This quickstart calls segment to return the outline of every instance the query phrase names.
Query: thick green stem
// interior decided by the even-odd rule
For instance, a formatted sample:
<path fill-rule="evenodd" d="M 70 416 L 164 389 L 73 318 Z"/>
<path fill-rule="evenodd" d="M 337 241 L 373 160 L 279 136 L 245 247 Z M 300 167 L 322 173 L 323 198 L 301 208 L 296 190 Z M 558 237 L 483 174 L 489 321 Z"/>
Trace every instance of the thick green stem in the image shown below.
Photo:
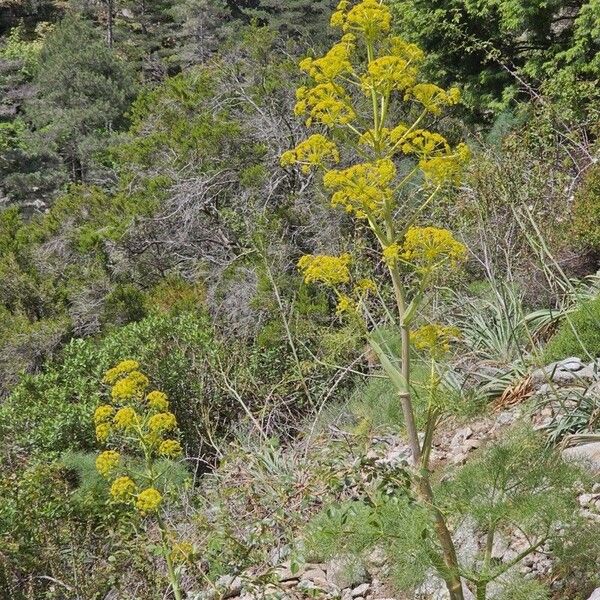
<path fill-rule="evenodd" d="M 485 600 L 486 598 L 487 582 L 478 582 L 476 585 L 476 600 Z"/>
<path fill-rule="evenodd" d="M 406 390 L 399 393 L 409 444 L 412 452 L 412 460 L 414 466 L 418 466 L 420 461 L 421 455 L 420 443 L 418 437 L 415 417 L 409 388 L 410 376 L 410 333 L 409 324 L 404 322 L 404 318 L 406 311 L 406 304 L 403 293 L 399 274 L 396 268 L 394 267 L 390 269 L 396 300 L 400 322 L 402 350 L 401 365 L 401 369 L 402 375 L 406 383 Z"/>
<path fill-rule="evenodd" d="M 444 515 L 434 503 L 433 491 L 430 484 L 428 471 L 424 470 L 417 480 L 418 492 L 421 500 L 431 513 L 437 538 L 441 548 L 444 566 L 440 573 L 444 580 L 450 595 L 450 600 L 464 600 L 462 584 L 460 576 L 458 560 L 455 547 L 450 533 L 448 529 Z"/>

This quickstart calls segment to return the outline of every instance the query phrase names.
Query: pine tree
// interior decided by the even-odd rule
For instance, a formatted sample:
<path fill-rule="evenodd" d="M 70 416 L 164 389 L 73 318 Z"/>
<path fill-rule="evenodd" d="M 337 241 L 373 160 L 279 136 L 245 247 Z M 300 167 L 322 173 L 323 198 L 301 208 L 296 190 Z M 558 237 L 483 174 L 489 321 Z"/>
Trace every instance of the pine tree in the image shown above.
<path fill-rule="evenodd" d="M 81 19 L 69 17 L 62 21 L 48 38 L 40 56 L 39 66 L 33 81 L 38 93 L 26 106 L 26 115 L 37 135 L 40 146 L 55 148 L 67 167 L 72 181 L 85 181 L 93 153 L 101 147 L 104 139 L 109 133 L 125 124 L 124 114 L 134 94 L 133 78 L 128 67 L 107 45 L 100 31 Z"/>

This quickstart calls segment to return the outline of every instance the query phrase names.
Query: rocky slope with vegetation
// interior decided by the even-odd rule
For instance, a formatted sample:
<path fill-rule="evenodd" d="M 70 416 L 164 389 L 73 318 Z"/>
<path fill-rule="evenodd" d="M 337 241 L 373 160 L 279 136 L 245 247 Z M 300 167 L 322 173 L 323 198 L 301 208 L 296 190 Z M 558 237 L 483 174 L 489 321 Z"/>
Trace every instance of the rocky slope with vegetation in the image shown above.
<path fill-rule="evenodd" d="M 349 600 L 596 600 L 600 595 L 600 172 L 599 161 L 600 4 L 596 1 L 423 0 L 0 0 L 0 598 L 19 600 L 183 600 L 318 598 Z"/>

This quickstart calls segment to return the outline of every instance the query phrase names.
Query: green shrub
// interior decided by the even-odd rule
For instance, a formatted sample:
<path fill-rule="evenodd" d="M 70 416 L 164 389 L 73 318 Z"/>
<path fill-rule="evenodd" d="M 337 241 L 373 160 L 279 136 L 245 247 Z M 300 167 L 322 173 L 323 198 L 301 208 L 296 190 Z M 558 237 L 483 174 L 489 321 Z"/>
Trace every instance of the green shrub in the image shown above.
<path fill-rule="evenodd" d="M 600 355 L 600 298 L 584 302 L 575 312 L 566 315 L 556 332 L 549 341 L 543 352 L 544 362 L 551 362 L 571 356 L 579 356 L 583 358 L 592 360 Z"/>
<path fill-rule="evenodd" d="M 594 164 L 587 172 L 582 182 L 576 191 L 573 210 L 573 219 L 572 230 L 576 237 L 585 245 L 594 250 L 600 250 L 600 164 Z"/>
<path fill-rule="evenodd" d="M 25 451 L 34 455 L 47 452 L 59 453 L 68 450 L 92 450 L 94 436 L 90 417 L 99 400 L 100 388 L 99 384 L 105 371 L 123 359 L 132 358 L 144 364 L 152 378 L 171 398 L 174 411 L 183 425 L 183 437 L 191 452 L 198 452 L 208 427 L 212 428 L 211 435 L 232 416 L 230 400 L 215 384 L 211 366 L 217 351 L 208 317 L 199 312 L 176 315 L 153 316 L 113 331 L 101 340 L 72 340 L 65 348 L 60 359 L 49 365 L 41 374 L 24 377 L 0 409 L 0 438 L 4 447 Z"/>

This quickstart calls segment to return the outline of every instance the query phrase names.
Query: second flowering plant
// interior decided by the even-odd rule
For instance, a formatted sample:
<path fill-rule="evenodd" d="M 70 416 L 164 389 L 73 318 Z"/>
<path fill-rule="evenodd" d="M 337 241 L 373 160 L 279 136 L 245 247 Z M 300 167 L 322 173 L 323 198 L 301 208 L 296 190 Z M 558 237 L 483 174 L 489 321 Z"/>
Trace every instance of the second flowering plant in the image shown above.
<path fill-rule="evenodd" d="M 183 452 L 178 436 L 177 419 L 170 409 L 170 404 L 166 394 L 161 391 L 151 389 L 150 380 L 140 369 L 139 362 L 132 360 L 125 360 L 106 372 L 103 382 L 107 387 L 107 401 L 97 407 L 94 413 L 94 421 L 97 439 L 105 448 L 96 458 L 96 469 L 108 481 L 110 502 L 136 511 L 142 517 L 155 520 L 161 535 L 161 552 L 166 558 L 168 575 L 176 600 L 181 598 L 176 565 L 173 559 L 172 547 L 177 544 L 166 526 L 161 514 L 168 494 L 165 483 L 170 460 L 179 458 Z"/>

